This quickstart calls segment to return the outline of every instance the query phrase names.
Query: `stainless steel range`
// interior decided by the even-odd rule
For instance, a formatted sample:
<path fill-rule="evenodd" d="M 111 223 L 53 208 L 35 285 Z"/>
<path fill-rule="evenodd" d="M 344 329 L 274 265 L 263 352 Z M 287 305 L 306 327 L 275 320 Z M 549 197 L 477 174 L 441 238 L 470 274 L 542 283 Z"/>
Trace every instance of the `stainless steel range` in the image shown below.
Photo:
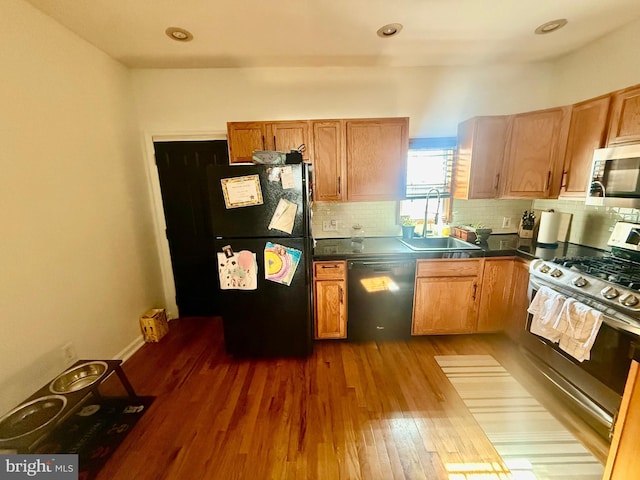
<path fill-rule="evenodd" d="M 523 337 L 523 345 L 534 358 L 536 367 L 564 393 L 572 400 L 571 404 L 593 428 L 605 438 L 610 437 L 614 420 L 620 405 L 624 387 L 634 351 L 640 347 L 640 225 L 618 221 L 608 241 L 612 253 L 604 252 L 594 256 L 558 258 L 548 261 L 538 259 L 531 262 L 530 267 L 529 294 L 531 301 L 544 286 L 548 296 L 549 289 L 560 298 L 573 299 L 600 313 L 602 321 L 587 359 L 578 359 L 566 351 L 556 342 L 531 332 L 533 315 L 528 315 L 527 332 Z"/>

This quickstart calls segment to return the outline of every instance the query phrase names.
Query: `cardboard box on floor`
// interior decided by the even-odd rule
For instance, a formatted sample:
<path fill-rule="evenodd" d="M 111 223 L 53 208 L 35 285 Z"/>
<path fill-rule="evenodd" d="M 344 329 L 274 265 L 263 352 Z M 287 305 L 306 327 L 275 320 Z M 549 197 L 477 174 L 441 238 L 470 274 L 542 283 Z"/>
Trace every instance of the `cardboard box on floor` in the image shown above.
<path fill-rule="evenodd" d="M 165 309 L 151 309 L 140 317 L 140 327 L 145 342 L 159 342 L 168 332 L 169 328 Z"/>

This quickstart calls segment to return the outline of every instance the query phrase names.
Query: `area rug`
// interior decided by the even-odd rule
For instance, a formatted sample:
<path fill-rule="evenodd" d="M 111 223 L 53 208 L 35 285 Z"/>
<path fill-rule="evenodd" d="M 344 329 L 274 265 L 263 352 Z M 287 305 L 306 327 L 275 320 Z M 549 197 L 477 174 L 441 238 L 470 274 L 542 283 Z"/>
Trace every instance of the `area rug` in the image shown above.
<path fill-rule="evenodd" d="M 75 414 L 54 431 L 45 444 L 40 446 L 37 453 L 61 453 L 78 454 L 79 464 L 79 480 L 90 480 L 95 478 L 100 470 L 153 402 L 154 397 L 105 397 L 88 402 Z"/>
<path fill-rule="evenodd" d="M 603 465 L 558 421 L 537 401 L 490 355 L 447 355 L 434 358 L 512 473 L 512 478 L 519 480 L 601 480 L 604 469 Z"/>

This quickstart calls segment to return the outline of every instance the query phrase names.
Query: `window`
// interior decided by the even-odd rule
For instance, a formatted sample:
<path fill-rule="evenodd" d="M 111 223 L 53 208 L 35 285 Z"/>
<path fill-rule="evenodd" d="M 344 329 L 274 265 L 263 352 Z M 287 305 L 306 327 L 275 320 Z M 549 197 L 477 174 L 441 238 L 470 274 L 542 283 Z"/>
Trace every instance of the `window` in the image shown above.
<path fill-rule="evenodd" d="M 428 221 L 436 221 L 436 213 L 439 222 L 449 221 L 449 209 L 452 190 L 452 172 L 457 140 L 456 137 L 441 137 L 437 138 L 426 138 L 410 139 L 407 163 L 406 200 L 400 202 L 399 213 L 401 217 L 407 216 L 422 225 L 425 215 L 426 199 L 429 195 L 429 204 Z M 437 196 L 434 190 L 438 191 L 441 201 L 438 209 Z M 422 227 L 416 230 L 421 231 Z"/>

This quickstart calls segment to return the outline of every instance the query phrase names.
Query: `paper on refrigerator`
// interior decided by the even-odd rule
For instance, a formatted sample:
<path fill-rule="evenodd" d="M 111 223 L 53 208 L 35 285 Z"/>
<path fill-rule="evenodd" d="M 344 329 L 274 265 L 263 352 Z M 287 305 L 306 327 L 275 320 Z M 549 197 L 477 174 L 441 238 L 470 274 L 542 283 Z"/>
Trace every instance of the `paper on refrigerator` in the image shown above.
<path fill-rule="evenodd" d="M 293 248 L 270 242 L 266 242 L 264 253 L 265 271 L 265 279 L 288 286 L 290 285 L 299 263 L 302 255 L 301 251 Z"/>
<path fill-rule="evenodd" d="M 219 276 L 220 290 L 229 290 L 233 289 L 240 290 L 257 290 L 257 265 L 256 254 L 247 250 L 243 250 L 238 252 L 218 252 L 217 255 Z"/>
<path fill-rule="evenodd" d="M 280 199 L 268 227 L 270 229 L 275 229 L 291 234 L 293 230 L 297 208 L 298 205 L 285 199 Z"/>

